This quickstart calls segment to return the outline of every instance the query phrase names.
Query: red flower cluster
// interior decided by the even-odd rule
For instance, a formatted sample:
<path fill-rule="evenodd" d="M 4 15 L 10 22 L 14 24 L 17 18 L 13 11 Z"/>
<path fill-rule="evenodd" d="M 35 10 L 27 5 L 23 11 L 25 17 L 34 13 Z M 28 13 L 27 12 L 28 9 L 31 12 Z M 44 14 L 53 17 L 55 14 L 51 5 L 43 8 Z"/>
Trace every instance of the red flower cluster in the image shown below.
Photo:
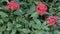
<path fill-rule="evenodd" d="M 42 4 L 37 4 L 36 9 L 37 12 L 42 16 L 48 9 L 46 5 L 41 3 Z"/>
<path fill-rule="evenodd" d="M 56 23 L 58 22 L 58 18 L 55 16 L 49 16 L 47 19 L 47 23 L 49 26 L 53 26 L 56 27 Z"/>
<path fill-rule="evenodd" d="M 11 1 L 6 5 L 6 9 L 8 10 L 9 9 L 15 10 L 19 8 L 19 4 L 16 2 L 14 2 L 13 0 Z"/>

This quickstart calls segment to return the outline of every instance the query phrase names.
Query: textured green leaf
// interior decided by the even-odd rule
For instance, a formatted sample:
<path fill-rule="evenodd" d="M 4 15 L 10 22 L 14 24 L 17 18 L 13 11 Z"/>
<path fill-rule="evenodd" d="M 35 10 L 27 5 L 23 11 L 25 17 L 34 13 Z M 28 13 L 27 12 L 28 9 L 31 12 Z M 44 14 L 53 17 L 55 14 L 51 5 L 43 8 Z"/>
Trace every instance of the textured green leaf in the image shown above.
<path fill-rule="evenodd" d="M 0 19 L 0 24 L 4 23 L 2 19 Z"/>
<path fill-rule="evenodd" d="M 11 34 L 15 34 L 16 33 L 16 29 L 13 29 L 11 33 Z"/>
<path fill-rule="evenodd" d="M 22 26 L 23 25 L 18 24 L 17 23 L 15 27 L 18 28 Z"/>
<path fill-rule="evenodd" d="M 13 26 L 13 24 L 9 22 L 7 24 L 7 31 L 8 31 L 12 30 Z"/>
<path fill-rule="evenodd" d="M 48 25 L 47 27 L 46 22 L 44 22 L 41 26 L 42 29 L 45 30 L 49 30 Z M 44 27 L 44 28 L 43 29 L 43 27 Z"/>
<path fill-rule="evenodd" d="M 5 13 L 1 11 L 0 12 L 1 17 L 7 17 L 9 16 Z"/>
<path fill-rule="evenodd" d="M 31 32 L 30 31 L 29 29 L 28 29 L 21 29 L 22 32 L 26 34 Z"/>
<path fill-rule="evenodd" d="M 41 31 L 36 31 L 33 33 L 38 34 L 43 34 L 45 32 Z"/>
<path fill-rule="evenodd" d="M 29 26 L 29 27 L 33 27 L 35 25 L 34 21 L 30 21 Z"/>
<path fill-rule="evenodd" d="M 23 13 L 24 12 L 20 9 L 18 10 L 17 10 L 13 13 L 16 15 L 22 15 Z"/>
<path fill-rule="evenodd" d="M 38 18 L 38 14 L 36 12 L 32 14 L 31 17 L 36 18 Z"/>
<path fill-rule="evenodd" d="M 32 14 L 35 10 L 35 5 L 33 4 L 29 7 L 31 8 L 27 10 L 27 12 L 28 14 Z M 32 9 L 33 9 L 33 10 L 32 11 Z"/>
<path fill-rule="evenodd" d="M 32 19 L 36 22 L 36 24 L 40 26 L 41 24 L 40 20 L 35 18 Z"/>

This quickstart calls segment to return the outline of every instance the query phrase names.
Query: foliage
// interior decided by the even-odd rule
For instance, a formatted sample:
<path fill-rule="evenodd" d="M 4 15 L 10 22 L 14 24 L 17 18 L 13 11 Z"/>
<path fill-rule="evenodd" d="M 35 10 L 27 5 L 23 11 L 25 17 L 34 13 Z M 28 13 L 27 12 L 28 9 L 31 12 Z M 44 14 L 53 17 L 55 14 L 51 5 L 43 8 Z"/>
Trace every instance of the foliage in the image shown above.
<path fill-rule="evenodd" d="M 20 7 L 19 9 L 15 10 L 6 10 L 6 8 L 5 8 L 7 4 L 8 2 L 9 4 L 9 0 L 0 0 L 0 34 L 60 34 L 60 0 L 43 0 L 42 4 L 43 3 L 46 4 L 48 7 L 48 11 L 46 12 L 47 13 L 42 16 L 39 15 L 36 11 L 36 4 L 42 3 L 39 1 L 41 0 L 14 0 L 14 1 L 19 3 Z M 46 22 L 47 17 L 50 16 L 52 16 L 50 15 L 57 16 L 59 20 L 57 24 L 55 25 L 57 25 L 56 28 L 48 26 Z"/>

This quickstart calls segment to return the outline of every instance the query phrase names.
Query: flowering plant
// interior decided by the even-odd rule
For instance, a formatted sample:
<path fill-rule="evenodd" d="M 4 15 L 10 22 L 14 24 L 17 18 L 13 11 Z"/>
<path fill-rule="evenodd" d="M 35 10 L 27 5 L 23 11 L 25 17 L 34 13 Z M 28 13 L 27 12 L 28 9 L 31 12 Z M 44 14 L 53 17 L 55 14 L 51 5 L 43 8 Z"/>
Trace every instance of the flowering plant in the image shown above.
<path fill-rule="evenodd" d="M 0 0 L 0 34 L 60 34 L 60 0 Z"/>

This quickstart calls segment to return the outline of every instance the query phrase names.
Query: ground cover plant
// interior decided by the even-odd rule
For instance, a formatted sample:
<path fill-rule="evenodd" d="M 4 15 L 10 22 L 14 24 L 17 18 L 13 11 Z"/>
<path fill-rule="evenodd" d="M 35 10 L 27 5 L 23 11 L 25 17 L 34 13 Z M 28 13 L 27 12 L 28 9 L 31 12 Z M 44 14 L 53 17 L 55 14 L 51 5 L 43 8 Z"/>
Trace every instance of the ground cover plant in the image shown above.
<path fill-rule="evenodd" d="M 0 0 L 0 34 L 60 34 L 60 0 Z"/>

